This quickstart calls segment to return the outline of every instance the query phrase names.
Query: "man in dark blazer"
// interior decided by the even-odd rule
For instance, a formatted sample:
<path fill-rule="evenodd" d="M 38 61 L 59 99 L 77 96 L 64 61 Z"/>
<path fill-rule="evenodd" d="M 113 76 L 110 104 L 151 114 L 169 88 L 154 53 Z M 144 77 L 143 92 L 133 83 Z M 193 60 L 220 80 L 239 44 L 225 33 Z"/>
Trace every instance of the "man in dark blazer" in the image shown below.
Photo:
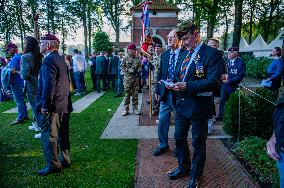
<path fill-rule="evenodd" d="M 70 111 L 70 98 L 69 89 L 68 68 L 62 56 L 60 56 L 58 52 L 59 46 L 59 39 L 53 35 L 49 34 L 41 38 L 40 45 L 41 52 L 45 54 L 41 68 L 38 84 L 37 109 L 42 115 L 40 126 L 41 126 L 41 134 L 44 156 L 48 165 L 42 169 L 38 171 L 38 175 L 45 175 L 60 171 L 63 165 L 70 166 L 70 154 L 68 150 L 69 146 L 65 146 L 69 142 L 60 142 L 63 140 L 69 139 L 69 133 L 64 130 L 66 127 L 66 122 L 64 114 L 68 114 Z M 58 144 L 59 142 L 62 154 L 62 160 L 58 160 Z"/>
<path fill-rule="evenodd" d="M 96 57 L 96 72 L 95 72 L 97 76 L 97 92 L 100 93 L 100 83 L 102 79 L 103 83 L 103 89 L 105 92 L 106 88 L 106 80 L 105 76 L 107 73 L 107 69 L 105 68 L 106 66 L 106 62 L 107 64 L 105 56 L 104 57 L 103 52 L 100 52 L 100 55 Z"/>
<path fill-rule="evenodd" d="M 117 55 L 119 54 L 117 52 L 113 52 L 113 57 L 110 57 L 108 68 L 108 72 L 110 80 L 112 83 L 112 89 L 116 92 L 117 85 L 117 81 L 118 65 L 119 59 Z"/>
<path fill-rule="evenodd" d="M 161 60 L 159 69 L 157 75 L 157 84 L 156 86 L 155 97 L 157 101 L 161 101 L 160 104 L 159 120 L 158 129 L 158 134 L 160 143 L 154 152 L 154 156 L 159 156 L 165 152 L 169 149 L 168 140 L 168 133 L 170 124 L 171 112 L 174 111 L 173 97 L 172 90 L 168 89 L 164 81 L 168 81 L 168 82 L 173 84 L 175 71 L 178 70 L 177 66 L 181 63 L 184 58 L 186 54 L 184 50 L 181 47 L 181 41 L 176 32 L 176 28 L 168 34 L 168 45 L 169 49 L 161 55 Z"/>
<path fill-rule="evenodd" d="M 228 58 L 227 62 L 228 72 L 226 79 L 223 80 L 221 92 L 221 97 L 219 111 L 218 115 L 215 119 L 219 121 L 223 119 L 224 110 L 226 102 L 229 99 L 230 95 L 236 91 L 238 87 L 238 85 L 243 79 L 245 75 L 246 70 L 246 66 L 245 64 L 239 56 L 238 48 L 236 47 L 232 47 L 228 49 Z"/>
<path fill-rule="evenodd" d="M 189 187 L 191 188 L 200 186 L 200 179 L 203 173 L 205 164 L 206 154 L 207 122 L 212 112 L 212 92 L 219 87 L 221 78 L 222 62 L 220 61 L 221 57 L 221 53 L 216 49 L 210 47 L 203 43 L 201 39 L 200 32 L 196 25 L 189 21 L 186 21 L 179 26 L 177 34 L 182 38 L 184 47 L 188 48 L 188 53 L 185 59 L 178 66 L 179 71 L 175 75 L 175 80 L 178 82 L 173 86 L 173 90 L 176 91 L 176 105 L 175 132 L 176 150 L 178 161 L 178 168 L 167 174 L 170 179 L 174 180 L 190 174 L 191 178 L 189 182 Z M 187 140 L 190 126 L 192 126 L 192 143 L 194 150 L 192 162 L 191 163 L 189 147 Z"/>
<path fill-rule="evenodd" d="M 94 51 L 90 57 L 90 68 L 91 78 L 93 86 L 92 89 L 96 90 L 97 88 L 97 82 L 96 67 L 96 54 Z"/>

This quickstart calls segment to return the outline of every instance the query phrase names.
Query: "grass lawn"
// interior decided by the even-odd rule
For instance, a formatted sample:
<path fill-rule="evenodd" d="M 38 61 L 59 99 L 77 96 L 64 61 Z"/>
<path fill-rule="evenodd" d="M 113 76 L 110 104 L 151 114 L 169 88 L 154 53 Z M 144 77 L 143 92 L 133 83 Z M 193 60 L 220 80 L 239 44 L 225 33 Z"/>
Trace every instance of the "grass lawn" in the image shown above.
<path fill-rule="evenodd" d="M 137 147 L 137 140 L 101 140 L 100 136 L 106 126 L 123 98 L 113 98 L 113 92 L 107 92 L 100 98 L 81 113 L 71 115 L 70 130 L 71 150 L 72 164 L 70 168 L 64 169 L 61 173 L 53 174 L 43 177 L 37 176 L 37 170 L 41 169 L 45 164 L 42 152 L 41 141 L 33 138 L 34 132 L 28 130 L 28 126 L 31 124 L 31 120 L 17 126 L 10 126 L 9 124 L 16 116 L 16 114 L 5 114 L 1 113 L 0 118 L 0 158 L 1 162 L 0 171 L 0 183 L 1 187 L 107 187 L 134 187 L 135 159 Z M 9 101 L 10 102 L 0 103 L 0 111 L 2 112 L 13 107 L 13 102 Z M 89 89 L 91 86 L 89 72 L 86 72 L 86 81 Z M 113 109 L 109 113 L 108 109 Z"/>

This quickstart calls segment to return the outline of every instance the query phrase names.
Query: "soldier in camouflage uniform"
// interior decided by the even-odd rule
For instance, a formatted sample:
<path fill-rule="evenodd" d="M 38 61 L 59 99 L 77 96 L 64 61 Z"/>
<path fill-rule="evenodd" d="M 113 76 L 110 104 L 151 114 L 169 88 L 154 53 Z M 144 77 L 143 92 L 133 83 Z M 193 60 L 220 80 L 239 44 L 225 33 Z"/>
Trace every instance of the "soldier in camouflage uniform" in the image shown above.
<path fill-rule="evenodd" d="M 162 46 L 160 44 L 156 44 L 155 48 L 155 52 L 153 57 L 152 66 L 152 70 L 153 72 L 151 81 L 152 85 L 151 92 L 152 90 L 152 98 L 153 102 L 152 111 L 152 116 L 154 116 L 158 114 L 159 108 L 159 100 L 158 102 L 155 98 L 155 86 L 157 83 L 157 77 L 158 71 L 160 64 L 160 60 L 161 62 L 160 56 L 162 52 Z"/>
<path fill-rule="evenodd" d="M 138 110 L 138 97 L 139 85 L 139 81 L 138 77 L 141 71 L 141 65 L 140 58 L 137 54 L 136 47 L 134 44 L 132 44 L 128 46 L 128 54 L 123 60 L 121 64 L 121 67 L 124 73 L 124 86 L 125 98 L 124 111 L 121 116 L 125 116 L 129 114 L 130 95 L 131 97 L 132 95 L 132 102 L 133 110 L 136 115 L 140 115 L 140 113 Z"/>

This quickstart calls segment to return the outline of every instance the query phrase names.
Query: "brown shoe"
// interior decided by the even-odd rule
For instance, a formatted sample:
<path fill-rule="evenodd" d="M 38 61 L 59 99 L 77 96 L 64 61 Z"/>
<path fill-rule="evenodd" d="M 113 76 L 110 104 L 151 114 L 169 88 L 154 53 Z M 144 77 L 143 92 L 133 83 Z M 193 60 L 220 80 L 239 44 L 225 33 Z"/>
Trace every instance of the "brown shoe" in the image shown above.
<path fill-rule="evenodd" d="M 122 116 L 125 116 L 129 114 L 130 113 L 126 110 L 124 110 L 122 114 Z"/>
<path fill-rule="evenodd" d="M 154 116 L 155 116 L 159 113 L 157 111 L 153 111 L 151 115 Z"/>

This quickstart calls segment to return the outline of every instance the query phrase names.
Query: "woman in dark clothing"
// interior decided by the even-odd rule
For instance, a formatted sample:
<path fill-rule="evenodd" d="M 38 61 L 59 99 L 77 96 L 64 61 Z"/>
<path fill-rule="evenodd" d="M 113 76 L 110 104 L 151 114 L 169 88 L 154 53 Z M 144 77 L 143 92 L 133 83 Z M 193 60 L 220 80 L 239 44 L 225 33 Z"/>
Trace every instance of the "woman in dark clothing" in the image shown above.
<path fill-rule="evenodd" d="M 29 36 L 28 35 L 25 39 L 24 54 L 21 59 L 21 75 L 24 80 L 25 80 L 28 99 L 32 109 L 33 113 L 33 118 L 34 120 L 32 124 L 29 128 L 31 130 L 40 131 L 40 126 L 39 128 L 40 120 L 40 114 L 36 109 L 36 99 L 38 92 L 38 76 L 42 61 L 42 55 L 41 55 L 38 41 L 33 37 Z"/>
<path fill-rule="evenodd" d="M 76 83 L 74 77 L 73 69 L 73 65 L 72 56 L 70 55 L 66 55 L 65 58 L 65 62 L 67 63 L 69 71 L 69 79 L 71 84 L 73 88 L 73 90 L 76 90 Z"/>
<path fill-rule="evenodd" d="M 281 87 L 281 83 L 283 71 L 283 61 L 281 57 L 281 48 L 279 47 L 275 47 L 272 51 L 271 53 L 272 57 L 272 61 L 270 65 L 268 66 L 267 73 L 267 77 L 266 81 L 271 81 L 272 83 L 270 89 L 272 91 L 278 93 L 278 89 Z"/>

